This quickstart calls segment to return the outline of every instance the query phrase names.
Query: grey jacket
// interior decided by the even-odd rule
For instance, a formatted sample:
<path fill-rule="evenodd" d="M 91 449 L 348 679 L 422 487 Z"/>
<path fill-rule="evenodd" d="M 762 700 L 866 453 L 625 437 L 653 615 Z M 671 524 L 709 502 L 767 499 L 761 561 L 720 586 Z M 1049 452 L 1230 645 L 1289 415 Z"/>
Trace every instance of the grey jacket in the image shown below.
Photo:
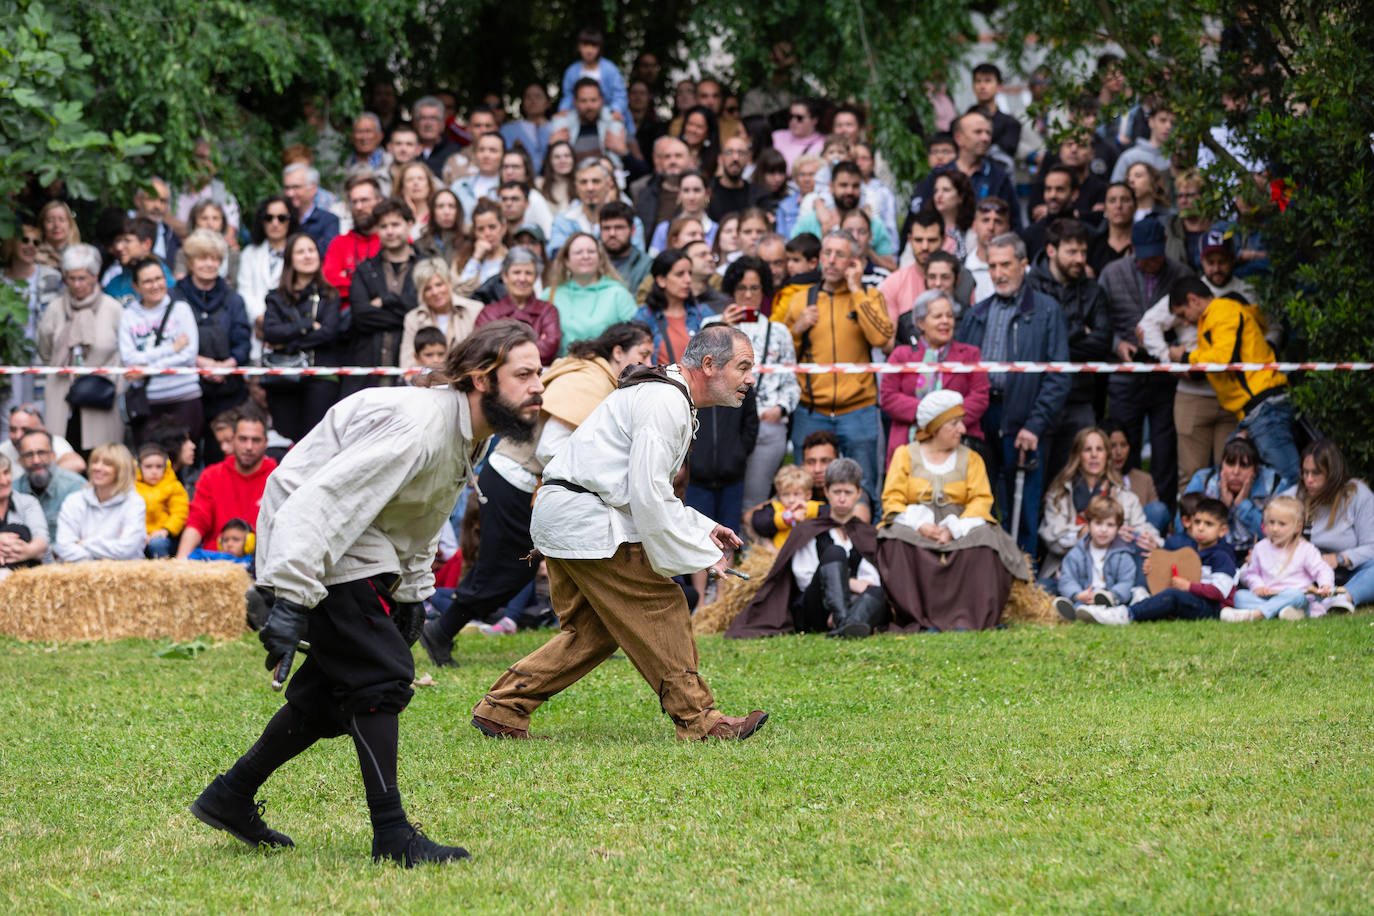
<path fill-rule="evenodd" d="M 1133 553 L 1129 545 L 1118 537 L 1108 548 L 1104 563 L 1104 584 L 1119 604 L 1129 604 L 1136 575 L 1136 566 Z M 1065 556 L 1060 567 L 1058 577 L 1060 595 L 1072 599 L 1081 592 L 1092 587 L 1093 573 L 1089 537 L 1085 535 Z"/>
<path fill-rule="evenodd" d="M 1135 328 L 1145 313 L 1161 296 L 1166 296 L 1175 281 L 1194 275 L 1190 268 L 1176 261 L 1166 259 L 1157 277 L 1152 296 L 1147 298 L 1143 275 L 1137 267 L 1134 258 L 1127 256 L 1113 261 L 1104 268 L 1099 281 L 1107 296 L 1113 332 L 1112 347 L 1114 351 L 1123 340 L 1138 345 Z"/>

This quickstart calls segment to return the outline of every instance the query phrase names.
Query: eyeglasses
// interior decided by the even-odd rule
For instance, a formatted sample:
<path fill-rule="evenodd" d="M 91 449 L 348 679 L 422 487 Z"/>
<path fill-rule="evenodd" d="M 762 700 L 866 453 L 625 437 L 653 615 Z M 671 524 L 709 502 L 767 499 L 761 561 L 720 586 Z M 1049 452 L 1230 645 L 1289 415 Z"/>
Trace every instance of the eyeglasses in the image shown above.
<path fill-rule="evenodd" d="M 740 111 L 740 106 L 736 105 L 732 106 L 727 106 L 723 108 L 723 113 L 727 115 L 738 115 Z"/>
<path fill-rule="evenodd" d="M 24 235 L 21 238 L 18 244 L 32 246 L 36 246 L 41 243 L 38 237 Z"/>
<path fill-rule="evenodd" d="M 803 121 L 807 119 L 807 114 L 791 113 L 789 115 L 789 120 L 794 122 L 799 121 Z"/>
<path fill-rule="evenodd" d="M 743 284 L 736 287 L 736 293 L 758 293 L 762 291 L 761 285 L 743 285 Z"/>
<path fill-rule="evenodd" d="M 290 214 L 282 214 L 268 213 L 264 215 L 264 222 L 272 222 L 289 223 L 290 219 Z"/>
<path fill-rule="evenodd" d="M 735 158 L 742 158 L 748 155 L 748 150 L 736 150 L 726 149 L 720 154 L 724 157 Z"/>
<path fill-rule="evenodd" d="M 19 453 L 20 460 L 28 460 L 39 459 L 52 454 L 52 450 L 33 450 Z"/>

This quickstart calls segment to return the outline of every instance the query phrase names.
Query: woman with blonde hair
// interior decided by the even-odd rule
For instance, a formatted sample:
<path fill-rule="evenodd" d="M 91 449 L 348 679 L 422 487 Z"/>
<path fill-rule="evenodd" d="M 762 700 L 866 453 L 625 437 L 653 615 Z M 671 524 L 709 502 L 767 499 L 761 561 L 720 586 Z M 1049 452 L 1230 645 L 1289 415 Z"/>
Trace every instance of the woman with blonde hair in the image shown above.
<path fill-rule="evenodd" d="M 411 368 L 416 365 L 415 338 L 419 330 L 430 327 L 443 331 L 449 350 L 471 334 L 478 314 L 483 308 L 482 303 L 456 294 L 453 274 L 448 264 L 441 258 L 428 258 L 417 263 L 413 269 L 412 277 L 418 298 L 418 306 L 407 313 L 404 319 L 402 339 L 398 356 L 400 368 Z"/>
<path fill-rule="evenodd" d="M 54 552 L 59 560 L 69 562 L 102 559 L 128 560 L 142 558 L 146 537 L 146 504 L 136 490 L 137 465 L 130 451 L 121 443 L 110 443 L 96 447 L 91 454 L 88 467 L 89 485 L 71 494 L 63 503 L 59 512 L 57 537 Z"/>
<path fill-rule="evenodd" d="M 65 202 L 58 200 L 51 200 L 41 208 L 38 215 L 38 225 L 42 232 L 43 239 L 39 247 L 37 262 L 46 266 L 60 269 L 62 253 L 68 245 L 82 243 L 82 238 L 73 212 Z"/>
<path fill-rule="evenodd" d="M 548 291 L 540 298 L 553 303 L 558 312 L 562 338 L 558 354 L 566 355 L 568 342 L 598 337 L 610 324 L 632 320 L 637 308 L 635 300 L 612 265 L 605 249 L 593 235 L 579 231 L 572 235 L 558 252 L 548 272 Z"/>

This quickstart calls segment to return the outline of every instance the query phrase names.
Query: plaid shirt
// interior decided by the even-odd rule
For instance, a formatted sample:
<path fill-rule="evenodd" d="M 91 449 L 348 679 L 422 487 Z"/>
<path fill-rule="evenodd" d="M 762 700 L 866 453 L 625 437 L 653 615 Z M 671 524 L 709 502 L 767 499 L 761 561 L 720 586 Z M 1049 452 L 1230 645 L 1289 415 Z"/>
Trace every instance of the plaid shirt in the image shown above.
<path fill-rule="evenodd" d="M 981 359 L 988 361 L 1008 361 L 1010 352 L 1010 328 L 1019 303 L 1016 298 L 1009 299 L 995 294 L 991 299 L 991 305 L 981 347 Z M 1007 373 L 990 373 L 989 378 L 992 396 L 1001 396 L 1004 387 Z"/>

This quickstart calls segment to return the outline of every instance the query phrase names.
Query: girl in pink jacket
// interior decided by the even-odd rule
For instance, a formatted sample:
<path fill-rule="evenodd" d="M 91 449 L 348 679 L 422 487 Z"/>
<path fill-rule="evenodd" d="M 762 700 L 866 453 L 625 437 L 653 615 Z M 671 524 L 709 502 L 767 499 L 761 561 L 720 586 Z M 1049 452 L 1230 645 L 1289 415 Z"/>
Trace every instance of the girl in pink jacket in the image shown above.
<path fill-rule="evenodd" d="M 1277 617 L 1287 620 L 1299 620 L 1325 613 L 1324 606 L 1316 599 L 1330 596 L 1334 585 L 1334 571 L 1322 558 L 1320 551 L 1302 536 L 1303 508 L 1298 499 L 1288 496 L 1275 496 L 1266 505 L 1263 515 L 1263 529 L 1266 537 L 1257 543 L 1239 574 L 1240 587 L 1234 595 L 1234 607 L 1221 610 L 1221 619 L 1230 622 L 1244 622 Z M 1317 585 L 1318 595 L 1310 595 L 1307 590 Z"/>

